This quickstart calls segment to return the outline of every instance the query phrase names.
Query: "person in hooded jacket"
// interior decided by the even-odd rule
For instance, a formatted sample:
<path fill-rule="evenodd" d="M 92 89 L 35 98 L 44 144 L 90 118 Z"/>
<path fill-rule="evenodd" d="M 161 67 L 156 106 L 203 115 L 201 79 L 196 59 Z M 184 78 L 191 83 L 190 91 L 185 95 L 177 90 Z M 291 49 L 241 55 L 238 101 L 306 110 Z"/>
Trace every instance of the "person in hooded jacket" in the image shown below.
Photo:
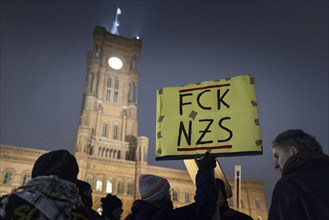
<path fill-rule="evenodd" d="M 293 129 L 280 133 L 272 143 L 272 150 L 275 161 L 275 168 L 281 171 L 281 177 L 276 184 L 272 196 L 268 220 L 320 220 L 329 219 L 329 156 L 322 152 L 322 147 L 314 137 L 306 133 L 300 129 Z"/>
<path fill-rule="evenodd" d="M 151 174 L 143 174 L 139 176 L 138 185 L 141 199 L 134 202 L 131 210 L 131 214 L 127 216 L 126 220 L 168 220 L 172 219 L 179 220 L 206 220 L 211 219 L 216 209 L 217 198 L 218 194 L 215 186 L 214 175 L 214 169 L 216 165 L 215 157 L 207 153 L 206 153 L 203 159 L 199 163 L 199 169 L 196 178 L 196 194 L 194 198 L 195 202 L 191 204 L 178 208 L 173 209 L 173 202 L 171 201 L 170 190 L 170 185 L 167 179 Z"/>
<path fill-rule="evenodd" d="M 89 213 L 83 206 L 80 199 L 79 192 L 75 184 L 77 180 L 77 176 L 79 171 L 78 165 L 75 157 L 66 150 L 56 150 L 41 155 L 36 161 L 32 170 L 31 180 L 28 181 L 26 185 L 20 187 L 12 193 L 1 199 L 0 216 L 1 219 L 20 219 L 28 220 L 33 219 L 44 220 L 62 220 L 66 219 L 85 220 L 91 219 Z"/>

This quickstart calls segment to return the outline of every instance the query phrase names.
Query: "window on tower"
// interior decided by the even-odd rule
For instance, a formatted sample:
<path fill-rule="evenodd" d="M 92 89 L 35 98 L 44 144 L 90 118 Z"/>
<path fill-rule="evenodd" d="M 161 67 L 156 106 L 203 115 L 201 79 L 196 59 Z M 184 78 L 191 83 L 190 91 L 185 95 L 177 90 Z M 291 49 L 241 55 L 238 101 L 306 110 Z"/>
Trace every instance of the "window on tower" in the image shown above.
<path fill-rule="evenodd" d="M 118 90 L 119 88 L 119 79 L 115 79 L 115 89 Z"/>
<path fill-rule="evenodd" d="M 115 91 L 114 94 L 114 100 L 113 100 L 116 104 L 118 101 L 118 91 Z"/>
<path fill-rule="evenodd" d="M 114 125 L 113 128 L 113 138 L 114 140 L 118 140 L 118 134 L 119 126 L 118 125 Z"/>
<path fill-rule="evenodd" d="M 110 77 L 108 77 L 107 80 L 106 96 L 104 97 L 106 97 L 106 101 L 110 101 L 111 99 L 112 82 L 112 78 Z"/>
<path fill-rule="evenodd" d="M 115 79 L 114 90 L 114 96 L 113 100 L 115 103 L 118 102 L 119 90 L 119 79 Z"/>
<path fill-rule="evenodd" d="M 105 121 L 105 123 L 103 123 L 102 135 L 103 137 L 107 137 L 108 131 L 108 125 Z"/>

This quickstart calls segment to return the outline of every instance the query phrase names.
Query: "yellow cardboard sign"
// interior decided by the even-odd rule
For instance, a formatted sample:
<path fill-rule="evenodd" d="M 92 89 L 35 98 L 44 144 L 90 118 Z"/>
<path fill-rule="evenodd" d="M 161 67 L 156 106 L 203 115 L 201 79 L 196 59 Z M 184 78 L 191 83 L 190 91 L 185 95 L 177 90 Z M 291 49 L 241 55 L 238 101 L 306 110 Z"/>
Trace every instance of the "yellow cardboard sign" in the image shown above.
<path fill-rule="evenodd" d="M 255 89 L 254 78 L 248 75 L 243 75 L 226 79 L 215 81 L 208 81 L 196 84 L 191 84 L 180 87 L 168 87 L 157 90 L 156 155 L 156 160 L 183 159 L 197 158 L 204 154 L 210 148 L 212 154 L 218 156 L 251 155 L 262 154 L 262 143 L 258 118 L 258 112 Z"/>

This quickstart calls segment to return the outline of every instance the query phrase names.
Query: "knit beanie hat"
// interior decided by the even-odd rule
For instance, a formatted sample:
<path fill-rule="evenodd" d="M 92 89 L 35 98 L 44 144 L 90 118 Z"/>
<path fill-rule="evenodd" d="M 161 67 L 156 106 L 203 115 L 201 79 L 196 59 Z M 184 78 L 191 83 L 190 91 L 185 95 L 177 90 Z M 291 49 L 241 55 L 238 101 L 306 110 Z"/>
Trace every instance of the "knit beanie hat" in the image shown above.
<path fill-rule="evenodd" d="M 123 205 L 122 201 L 116 196 L 109 193 L 106 197 L 101 198 L 102 206 L 101 204 L 103 211 L 103 216 L 105 213 L 105 216 L 111 214 L 114 210 Z"/>
<path fill-rule="evenodd" d="M 55 150 L 57 151 L 52 151 L 44 154 L 39 157 L 36 161 L 33 167 L 32 172 L 32 178 L 34 178 L 40 176 L 44 176 L 55 175 L 58 177 L 75 183 L 77 179 L 78 171 L 79 173 L 79 168 L 76 160 L 75 157 L 66 150 Z"/>
<path fill-rule="evenodd" d="M 149 202 L 160 200 L 168 195 L 170 187 L 168 180 L 158 176 L 149 174 L 143 174 L 139 176 L 139 178 L 138 182 L 140 195 L 142 200 Z"/>

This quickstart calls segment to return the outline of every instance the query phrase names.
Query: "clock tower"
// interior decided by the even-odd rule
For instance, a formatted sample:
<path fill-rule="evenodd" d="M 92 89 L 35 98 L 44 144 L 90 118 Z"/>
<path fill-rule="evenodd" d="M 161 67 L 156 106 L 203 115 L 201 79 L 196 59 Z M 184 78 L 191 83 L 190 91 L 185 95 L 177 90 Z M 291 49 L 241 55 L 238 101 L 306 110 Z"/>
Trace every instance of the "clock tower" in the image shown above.
<path fill-rule="evenodd" d="M 107 32 L 105 28 L 101 27 L 95 27 L 93 35 L 94 42 L 92 50 L 87 53 L 87 77 L 85 83 L 83 101 L 79 126 L 76 133 L 75 150 L 76 154 L 81 156 L 85 155 L 89 157 L 97 157 L 110 160 L 124 160 L 144 162 L 146 163 L 147 159 L 148 141 L 148 137 L 138 137 L 137 102 L 138 72 L 138 61 L 140 56 L 141 44 L 141 40 L 136 38 L 128 39 L 118 35 Z"/>

